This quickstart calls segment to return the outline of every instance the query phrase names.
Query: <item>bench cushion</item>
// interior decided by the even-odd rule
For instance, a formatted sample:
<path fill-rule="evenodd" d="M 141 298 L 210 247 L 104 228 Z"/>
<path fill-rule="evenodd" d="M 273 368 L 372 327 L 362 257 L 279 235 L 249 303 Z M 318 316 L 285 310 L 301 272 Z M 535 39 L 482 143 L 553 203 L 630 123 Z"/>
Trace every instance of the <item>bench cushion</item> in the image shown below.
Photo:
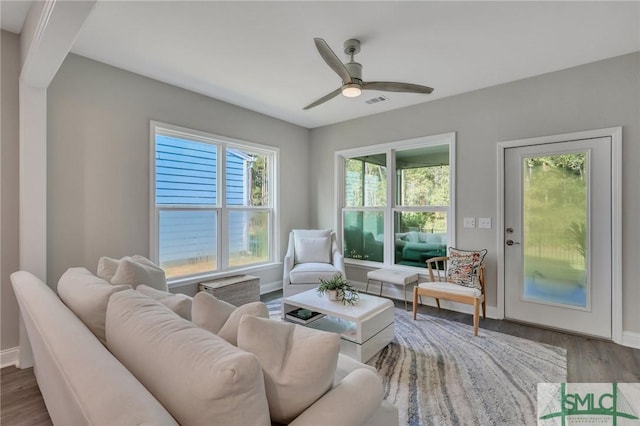
<path fill-rule="evenodd" d="M 379 269 L 368 272 L 367 276 L 369 280 L 374 280 L 399 285 L 404 285 L 416 282 L 418 281 L 418 274 L 415 273 L 383 269 Z"/>

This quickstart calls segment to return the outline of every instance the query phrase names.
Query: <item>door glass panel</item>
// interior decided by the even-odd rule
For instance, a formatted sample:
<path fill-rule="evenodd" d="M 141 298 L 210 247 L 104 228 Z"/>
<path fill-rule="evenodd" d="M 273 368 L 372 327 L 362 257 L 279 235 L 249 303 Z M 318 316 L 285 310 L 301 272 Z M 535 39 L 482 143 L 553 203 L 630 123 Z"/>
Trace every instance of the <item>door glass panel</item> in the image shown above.
<path fill-rule="evenodd" d="M 522 163 L 523 205 L 523 236 L 524 272 L 523 299 L 538 302 L 586 308 L 589 290 L 587 276 L 587 188 L 587 152 L 569 154 L 528 157 L 524 158 Z"/>

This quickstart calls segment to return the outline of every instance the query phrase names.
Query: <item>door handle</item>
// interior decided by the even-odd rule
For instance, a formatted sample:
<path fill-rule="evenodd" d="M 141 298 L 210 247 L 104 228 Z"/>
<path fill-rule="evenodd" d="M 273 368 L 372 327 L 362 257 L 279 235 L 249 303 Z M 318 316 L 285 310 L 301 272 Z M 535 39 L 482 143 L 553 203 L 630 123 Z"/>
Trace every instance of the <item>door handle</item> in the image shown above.
<path fill-rule="evenodd" d="M 509 240 L 506 241 L 506 244 L 509 246 L 511 246 L 515 244 L 521 244 L 518 242 L 514 242 L 514 241 L 509 239 Z"/>

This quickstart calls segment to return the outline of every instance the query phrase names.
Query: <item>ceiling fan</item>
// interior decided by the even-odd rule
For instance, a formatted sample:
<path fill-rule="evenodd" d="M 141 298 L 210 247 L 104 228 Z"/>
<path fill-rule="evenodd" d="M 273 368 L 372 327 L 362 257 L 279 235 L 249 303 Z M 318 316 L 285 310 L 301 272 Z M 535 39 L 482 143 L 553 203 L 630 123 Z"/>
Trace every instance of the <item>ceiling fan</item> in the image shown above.
<path fill-rule="evenodd" d="M 384 82 L 380 81 L 366 82 L 362 80 L 362 65 L 354 61 L 354 55 L 360 52 L 360 41 L 356 39 L 349 39 L 344 44 L 344 52 L 350 56 L 350 61 L 344 64 L 341 61 L 331 49 L 323 38 L 314 38 L 314 42 L 319 53 L 324 60 L 329 66 L 342 80 L 342 86 L 303 108 L 305 110 L 315 107 L 333 98 L 341 93 L 347 97 L 356 97 L 360 95 L 363 90 L 373 90 L 395 92 L 404 92 L 428 94 L 432 92 L 433 88 L 425 86 L 414 84 L 395 82 Z"/>

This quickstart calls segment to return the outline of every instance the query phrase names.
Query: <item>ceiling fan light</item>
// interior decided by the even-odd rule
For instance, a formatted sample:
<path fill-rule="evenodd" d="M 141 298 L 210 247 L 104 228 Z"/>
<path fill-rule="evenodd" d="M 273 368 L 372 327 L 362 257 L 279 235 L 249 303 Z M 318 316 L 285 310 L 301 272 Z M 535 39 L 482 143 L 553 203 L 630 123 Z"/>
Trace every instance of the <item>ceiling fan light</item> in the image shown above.
<path fill-rule="evenodd" d="M 361 89 L 359 85 L 354 83 L 347 83 L 349 84 L 345 84 L 342 88 L 342 94 L 346 97 L 357 97 L 361 95 Z"/>

